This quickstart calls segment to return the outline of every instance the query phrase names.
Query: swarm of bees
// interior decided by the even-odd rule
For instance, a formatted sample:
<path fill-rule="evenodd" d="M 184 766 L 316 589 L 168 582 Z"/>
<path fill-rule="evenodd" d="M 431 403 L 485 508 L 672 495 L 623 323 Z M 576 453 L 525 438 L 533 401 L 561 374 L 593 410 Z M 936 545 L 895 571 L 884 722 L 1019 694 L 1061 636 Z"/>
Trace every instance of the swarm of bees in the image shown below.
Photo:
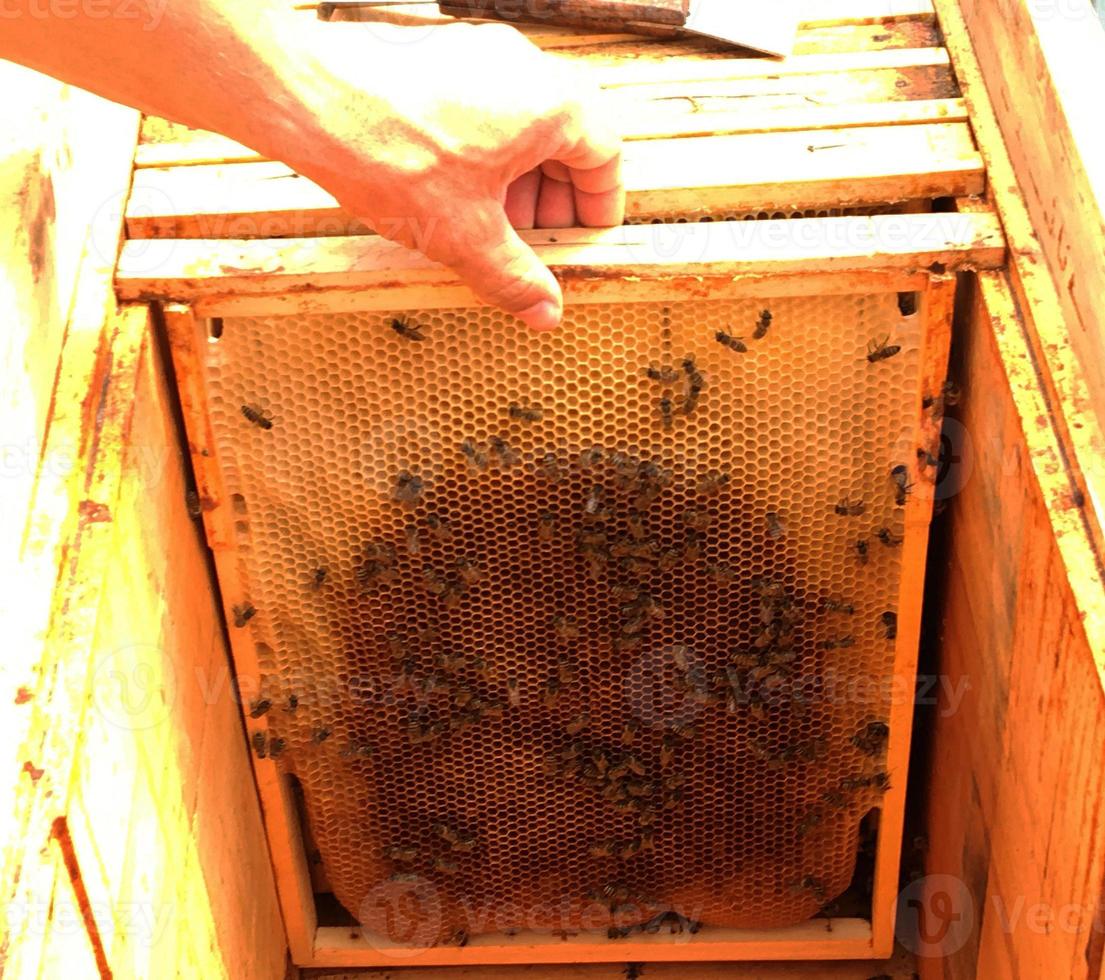
<path fill-rule="evenodd" d="M 614 875 L 646 867 L 663 842 L 670 818 L 696 801 L 694 776 L 716 730 L 736 717 L 743 722 L 743 764 L 779 779 L 830 769 L 841 755 L 864 768 L 831 784 L 785 824 L 799 839 L 824 833 L 833 813 L 860 812 L 872 794 L 889 790 L 889 774 L 871 770 L 886 753 L 889 723 L 878 719 L 830 736 L 810 722 L 787 729 L 808 710 L 791 688 L 805 665 L 849 663 L 848 651 L 875 636 L 897 637 L 897 613 L 877 611 L 862 595 L 822 594 L 781 569 L 751 578 L 739 562 L 729 565 L 715 549 L 736 510 L 728 498 L 741 484 L 741 471 L 697 469 L 677 485 L 675 462 L 648 458 L 635 447 L 589 446 L 577 452 L 534 444 L 554 410 L 521 400 L 498 406 L 485 427 L 451 443 L 452 469 L 480 480 L 506 470 L 552 494 L 527 513 L 506 519 L 544 555 L 568 554 L 611 602 L 601 623 L 567 591 L 545 614 L 534 635 L 536 668 L 517 675 L 468 651 L 453 649 L 437 632 L 399 625 L 367 639 L 392 666 L 401 713 L 390 722 L 420 759 L 435 760 L 465 744 L 455 739 L 477 725 L 536 711 L 555 740 L 538 762 L 545 777 L 572 784 L 610 812 L 611 829 L 580 845 L 580 857 Z M 326 603 L 354 580 L 363 594 L 413 580 L 421 584 L 420 610 L 432 609 L 439 625 L 455 610 L 477 608 L 482 590 L 503 587 L 493 561 L 462 510 L 453 522 L 437 508 L 450 478 L 410 460 L 386 484 L 398 520 L 396 541 L 375 540 L 363 545 L 351 564 L 334 559 L 297 573 L 296 588 Z M 671 644 L 665 683 L 690 714 L 655 730 L 633 717 L 611 719 L 591 698 L 596 644 L 629 663 L 681 624 L 673 576 L 695 576 L 748 620 L 738 648 L 699 656 L 687 642 Z M 861 579 L 877 576 L 889 550 L 904 543 L 889 503 L 903 508 L 912 489 L 909 467 L 895 464 L 881 493 L 845 483 L 820 507 L 851 562 L 872 568 L 848 573 Z M 432 879 L 444 885 L 478 869 L 465 858 L 483 848 L 475 834 L 440 821 L 381 849 L 395 881 Z M 694 354 L 644 368 L 653 432 L 670 430 L 715 394 Z M 773 565 L 807 533 L 797 507 L 784 498 L 748 507 L 745 525 Z M 313 717 L 309 700 L 291 740 L 352 761 L 378 757 L 381 750 L 362 737 L 335 728 Z M 774 316 L 765 308 L 753 324 L 712 331 L 716 344 L 745 356 L 771 333 Z M 587 894 L 613 914 L 654 903 L 621 877 Z M 610 938 L 664 929 L 697 932 L 701 924 L 661 906 L 639 926 L 611 925 Z M 269 724 L 298 709 L 297 695 L 286 703 L 260 697 L 248 705 L 249 718 Z M 259 759 L 278 759 L 287 749 L 285 739 L 255 730 L 249 740 Z M 885 338 L 869 342 L 865 357 L 872 366 L 899 355 L 903 347 Z M 804 873 L 790 887 L 826 904 L 825 881 Z M 390 328 L 404 341 L 426 341 L 424 326 L 396 318 Z M 272 415 L 248 403 L 240 408 L 245 420 L 263 430 L 273 429 Z M 231 609 L 235 627 L 244 627 L 258 612 L 249 602 Z M 928 404 L 935 412 L 958 399 L 958 390 L 948 386 Z M 728 355 L 715 349 L 703 364 L 729 363 Z M 469 935 L 460 929 L 443 940 L 464 946 Z M 871 522 L 861 530 L 853 521 L 871 511 Z"/>

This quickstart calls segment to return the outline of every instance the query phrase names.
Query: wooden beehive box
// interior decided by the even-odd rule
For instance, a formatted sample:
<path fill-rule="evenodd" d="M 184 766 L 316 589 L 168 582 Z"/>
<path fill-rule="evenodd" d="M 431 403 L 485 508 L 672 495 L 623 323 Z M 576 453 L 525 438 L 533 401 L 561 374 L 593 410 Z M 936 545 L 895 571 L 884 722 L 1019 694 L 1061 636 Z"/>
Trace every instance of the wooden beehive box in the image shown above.
<path fill-rule="evenodd" d="M 373 237 L 320 189 L 227 140 L 147 120 L 135 151 L 133 115 L 96 107 L 115 126 L 134 181 L 100 215 L 82 262 L 54 391 L 23 552 L 27 579 L 55 601 L 25 610 L 26 633 L 50 636 L 39 668 L 20 680 L 16 807 L 35 855 L 8 848 L 15 908 L 48 896 L 47 941 L 37 943 L 29 915 L 10 928 L 11 964 L 33 976 L 63 967 L 150 976 L 169 962 L 182 974 L 280 976 L 288 949 L 295 966 L 330 967 L 760 959 L 887 959 L 896 936 L 927 970 L 965 977 L 1048 973 L 1097 976 L 1101 957 L 1091 929 L 1103 856 L 1100 835 L 1072 804 L 1096 799 L 1101 728 L 1101 589 L 1095 369 L 1084 357 L 1094 323 L 1083 300 L 1099 269 L 1058 290 L 1049 269 L 1086 246 L 1073 234 L 1039 244 L 1039 189 L 1017 193 L 1037 159 L 1031 135 L 1006 149 L 1008 94 L 993 94 L 1008 49 L 977 37 L 1003 37 L 985 10 L 918 2 L 821 4 L 802 27 L 795 55 L 780 64 L 704 43 L 652 42 L 542 29 L 534 41 L 593 69 L 627 125 L 630 228 L 529 233 L 529 239 L 563 281 L 570 312 L 562 343 L 583 345 L 552 358 L 540 384 L 510 379 L 506 396 L 557 406 L 565 392 L 556 365 L 589 352 L 619 392 L 656 352 L 680 356 L 693 345 L 716 390 L 763 402 L 701 338 L 772 308 L 771 344 L 749 354 L 785 365 L 773 386 L 794 386 L 794 414 L 833 412 L 802 384 L 829 355 L 800 332 L 821 308 L 835 343 L 854 346 L 858 367 L 873 328 L 903 336 L 907 450 L 934 451 L 940 419 L 930 411 L 943 383 L 953 299 L 957 319 L 951 371 L 965 396 L 944 426 L 952 465 L 936 484 L 916 456 L 905 458 L 917 487 L 903 515 L 902 585 L 892 592 L 902 638 L 884 677 L 909 685 L 921 634 L 919 737 L 906 797 L 910 700 L 872 705 L 890 724 L 890 790 L 876 802 L 881 818 L 869 899 L 781 930 L 706 928 L 692 935 L 549 936 L 549 927 L 474 935 L 466 947 L 382 942 L 329 905 L 326 870 L 313 865 L 285 763 L 248 759 L 253 734 L 292 741 L 311 817 L 312 721 L 304 737 L 255 711 L 286 635 L 264 604 L 228 653 L 223 614 L 285 586 L 261 584 L 274 553 L 266 516 L 302 472 L 273 470 L 257 436 L 311 441 L 317 391 L 299 401 L 274 371 L 249 372 L 245 349 L 273 350 L 288 327 L 365 335 L 366 353 L 402 365 L 411 354 L 387 340 L 391 316 L 413 312 L 445 367 L 474 378 L 457 418 L 435 407 L 440 445 L 494 434 L 479 397 L 503 375 L 472 373 L 472 358 L 454 356 L 447 337 L 487 318 L 446 271 Z M 611 449 L 672 460 L 691 445 L 719 469 L 738 455 L 666 424 L 648 392 L 632 396 L 635 415 L 609 418 Z M 1019 900 L 1082 919 L 1047 942 L 1031 927 L 1002 926 Z M 233 428 L 240 385 L 252 384 L 276 422 L 272 433 Z M 485 357 L 497 365 L 542 356 L 496 321 Z M 382 461 L 366 503 L 402 532 L 385 503 L 394 439 L 368 439 Z M 769 485 L 768 502 L 733 501 L 757 528 L 728 527 L 724 540 L 761 541 L 766 510 L 786 511 Z M 298 603 L 321 566 L 340 582 L 341 555 L 291 556 Z M 932 500 L 947 508 L 930 549 L 927 629 L 921 632 L 921 574 Z M 588 433 L 554 407 L 553 449 L 566 452 Z M 935 915 L 951 898 L 961 926 L 931 931 L 917 905 Z M 390 419 L 402 441 L 418 416 L 359 405 L 358 412 Z M 809 975 L 870 977 L 874 966 L 820 963 Z M 336 359 L 327 374 L 359 387 L 378 383 Z M 898 848 L 907 813 L 926 854 L 907 844 L 903 879 Z M 125 306 L 104 323 L 106 271 Z M 116 264 L 105 228 L 115 220 L 127 239 Z M 708 429 L 735 423 L 706 401 Z M 515 433 L 525 458 L 540 458 L 537 441 Z M 433 479 L 448 486 L 464 479 L 446 465 Z M 771 459 L 773 416 L 767 415 L 763 451 Z M 1039 25 L 1011 15 L 1005 21 L 1030 34 Z M 627 426 L 656 432 L 625 445 Z M 214 548 L 218 579 L 208 574 L 205 543 Z M 63 553 L 65 574 L 55 583 L 48 571 Z M 71 471 L 56 463 L 70 451 L 82 464 Z M 1029 52 L 1044 59 L 1047 30 Z M 81 927 L 63 928 L 66 907 Z"/>

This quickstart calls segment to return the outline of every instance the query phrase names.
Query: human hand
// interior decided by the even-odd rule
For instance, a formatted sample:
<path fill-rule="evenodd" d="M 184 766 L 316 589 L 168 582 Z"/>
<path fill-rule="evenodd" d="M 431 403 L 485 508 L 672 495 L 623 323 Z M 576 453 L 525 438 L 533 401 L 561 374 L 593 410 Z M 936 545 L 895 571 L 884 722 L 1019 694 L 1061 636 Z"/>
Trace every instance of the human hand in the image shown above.
<path fill-rule="evenodd" d="M 624 218 L 620 139 L 596 107 L 599 98 L 569 66 L 539 50 L 512 28 L 499 25 L 444 25 L 422 33 L 410 44 L 405 27 L 313 24 L 300 41 L 310 56 L 293 58 L 291 130 L 295 137 L 280 157 L 327 189 L 342 205 L 380 233 L 451 267 L 483 299 L 517 315 L 533 329 L 553 329 L 561 319 L 563 298 L 556 279 L 517 234 L 515 228 L 618 225 Z"/>

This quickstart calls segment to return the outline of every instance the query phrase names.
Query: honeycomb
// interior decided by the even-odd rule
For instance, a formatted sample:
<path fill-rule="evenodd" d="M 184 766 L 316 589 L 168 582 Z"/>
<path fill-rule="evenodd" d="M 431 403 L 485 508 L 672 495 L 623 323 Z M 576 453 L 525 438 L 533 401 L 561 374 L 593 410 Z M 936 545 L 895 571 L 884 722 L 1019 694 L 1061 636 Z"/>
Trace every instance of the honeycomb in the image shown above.
<path fill-rule="evenodd" d="M 336 897 L 367 931 L 405 943 L 443 943 L 482 933 L 533 929 L 619 938 L 677 918 L 706 927 L 768 928 L 804 922 L 842 893 L 853 876 L 859 823 L 886 790 L 885 747 L 901 564 L 902 509 L 891 472 L 911 452 L 922 333 L 919 314 L 903 315 L 895 294 L 570 306 L 560 331 L 538 335 L 491 309 L 227 318 L 205 353 L 211 425 L 237 522 L 236 637 L 251 633 L 264 677 L 263 698 L 245 706 L 254 748 L 300 782 L 311 832 Z M 869 361 L 869 344 L 885 339 L 895 356 Z"/>

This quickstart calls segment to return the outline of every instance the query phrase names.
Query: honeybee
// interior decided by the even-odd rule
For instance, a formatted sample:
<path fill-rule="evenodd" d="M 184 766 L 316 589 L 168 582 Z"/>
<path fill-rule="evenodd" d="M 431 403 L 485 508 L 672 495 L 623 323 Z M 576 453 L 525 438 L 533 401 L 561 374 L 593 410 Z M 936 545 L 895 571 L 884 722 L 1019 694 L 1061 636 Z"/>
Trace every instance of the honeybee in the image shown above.
<path fill-rule="evenodd" d="M 424 481 L 408 472 L 403 470 L 398 476 L 393 494 L 394 499 L 409 508 L 414 508 L 421 502 L 425 488 Z"/>
<path fill-rule="evenodd" d="M 670 734 L 665 734 L 661 739 L 660 760 L 661 767 L 667 768 L 673 761 L 676 748 L 678 748 L 680 741 L 677 736 Z"/>
<path fill-rule="evenodd" d="M 628 746 L 632 744 L 641 727 L 640 723 L 634 719 L 627 719 L 623 724 L 620 736 L 620 741 L 623 746 Z"/>
<path fill-rule="evenodd" d="M 574 684 L 578 679 L 578 671 L 576 666 L 572 661 L 565 657 L 559 657 L 557 664 L 557 675 L 561 683 L 566 686 Z"/>
<path fill-rule="evenodd" d="M 647 511 L 660 496 L 662 492 L 662 486 L 657 483 L 648 483 L 640 487 L 631 501 L 631 506 L 638 512 L 642 512 Z"/>
<path fill-rule="evenodd" d="M 549 678 L 546 683 L 544 688 L 543 699 L 545 706 L 550 708 L 556 705 L 563 690 L 563 685 L 559 678 L 555 676 Z"/>
<path fill-rule="evenodd" d="M 469 438 L 463 441 L 460 446 L 460 450 L 472 468 L 481 471 L 486 469 L 488 465 L 488 458 L 485 452 L 477 448 L 473 440 Z"/>
<path fill-rule="evenodd" d="M 765 520 L 767 533 L 771 537 L 776 540 L 781 540 L 785 535 L 785 525 L 780 516 L 777 512 L 771 511 L 766 514 Z"/>
<path fill-rule="evenodd" d="M 508 410 L 510 418 L 521 421 L 530 422 L 537 422 L 542 420 L 544 415 L 543 409 L 539 407 L 525 407 L 515 404 L 511 404 Z"/>
<path fill-rule="evenodd" d="M 898 617 L 896 613 L 888 611 L 881 614 L 880 620 L 885 630 L 885 637 L 889 640 L 893 640 L 897 638 Z"/>
<path fill-rule="evenodd" d="M 263 759 L 267 757 L 267 736 L 265 732 L 258 730 L 253 733 L 251 737 L 251 744 L 258 758 Z"/>
<path fill-rule="evenodd" d="M 869 543 L 864 539 L 859 539 L 854 542 L 854 547 L 860 564 L 867 565 L 869 558 Z"/>
<path fill-rule="evenodd" d="M 718 330 L 715 334 L 715 338 L 717 342 L 729 349 L 739 353 L 747 353 L 748 347 L 742 338 L 733 336 L 722 330 Z"/>
<path fill-rule="evenodd" d="M 270 699 L 264 698 L 251 703 L 249 713 L 251 718 L 258 719 L 267 713 L 272 708 L 272 703 Z"/>
<path fill-rule="evenodd" d="M 827 598 L 823 598 L 818 609 L 822 612 L 829 612 L 850 615 L 854 615 L 855 611 L 854 605 L 840 601 Z"/>
<path fill-rule="evenodd" d="M 885 337 L 881 340 L 873 340 L 868 343 L 866 359 L 871 363 L 888 360 L 898 354 L 901 350 L 901 345 L 889 345 L 889 337 Z"/>
<path fill-rule="evenodd" d="M 642 644 L 642 637 L 639 635 L 620 635 L 613 638 L 612 644 L 616 652 L 628 652 L 636 649 Z"/>
<path fill-rule="evenodd" d="M 827 898 L 823 882 L 819 879 L 811 875 L 807 875 L 791 885 L 791 891 L 796 894 L 807 890 L 817 901 L 820 905 L 824 905 Z"/>
<path fill-rule="evenodd" d="M 401 637 L 396 633 L 392 632 L 385 635 L 384 639 L 386 647 L 391 658 L 395 660 L 401 660 L 409 654 L 407 648 Z"/>
<path fill-rule="evenodd" d="M 399 883 L 416 883 L 422 880 L 420 876 L 414 872 L 401 872 L 397 871 L 388 876 L 388 881 Z"/>
<path fill-rule="evenodd" d="M 421 553 L 421 545 L 418 528 L 413 524 L 408 524 L 404 529 L 404 533 L 405 543 L 408 554 L 414 556 Z"/>
<path fill-rule="evenodd" d="M 704 538 L 702 534 L 696 530 L 692 529 L 687 531 L 684 540 L 684 545 L 682 555 L 683 559 L 688 562 L 695 562 L 701 559 L 703 554 Z"/>
<path fill-rule="evenodd" d="M 266 411 L 258 407 L 251 405 L 241 405 L 241 414 L 251 423 L 265 430 L 272 430 L 274 422 L 271 415 Z"/>
<path fill-rule="evenodd" d="M 714 472 L 703 476 L 698 479 L 696 487 L 696 491 L 699 495 L 707 497 L 714 496 L 720 493 L 729 483 L 731 478 L 728 472 L 723 471 L 721 472 Z"/>
<path fill-rule="evenodd" d="M 538 526 L 538 540 L 546 542 L 555 540 L 556 520 L 556 515 L 550 512 L 544 512 L 538 515 L 537 528 Z"/>
<path fill-rule="evenodd" d="M 323 567 L 319 567 L 312 574 L 311 588 L 315 591 L 319 590 L 327 578 L 328 572 L 327 568 Z"/>
<path fill-rule="evenodd" d="M 803 816 L 798 825 L 797 832 L 799 839 L 804 838 L 808 833 L 822 822 L 822 813 L 818 810 L 810 810 Z"/>
<path fill-rule="evenodd" d="M 321 727 L 314 730 L 312 734 L 312 741 L 317 744 L 320 744 L 330 738 L 332 734 L 332 729 L 328 727 Z"/>
<path fill-rule="evenodd" d="M 626 517 L 627 528 L 633 541 L 640 543 L 648 540 L 648 531 L 644 517 L 639 514 L 634 514 Z"/>
<path fill-rule="evenodd" d="M 423 580 L 426 591 L 435 596 L 443 596 L 450 590 L 450 582 L 437 572 L 432 570 L 428 570 L 424 573 Z"/>
<path fill-rule="evenodd" d="M 850 740 L 851 744 L 866 754 L 875 757 L 880 755 L 885 749 L 890 733 L 889 726 L 883 721 L 874 721 L 868 723 L 855 735 Z"/>
<path fill-rule="evenodd" d="M 881 527 L 875 530 L 875 537 L 888 547 L 895 547 L 902 544 L 903 538 L 892 533 L 888 527 Z"/>
<path fill-rule="evenodd" d="M 925 468 L 939 469 L 942 461 L 940 455 L 934 455 L 926 449 L 922 447 L 917 447 L 916 454 L 920 467 Z"/>
<path fill-rule="evenodd" d="M 425 524 L 435 539 L 442 543 L 450 543 L 455 539 L 455 535 L 453 531 L 449 520 L 436 514 L 430 514 L 425 519 Z"/>
<path fill-rule="evenodd" d="M 249 621 L 256 615 L 257 610 L 251 603 L 247 602 L 241 605 L 235 605 L 232 610 L 234 626 L 237 628 L 244 628 Z"/>
<path fill-rule="evenodd" d="M 550 482 L 557 483 L 562 482 L 566 475 L 568 474 L 554 453 L 550 452 L 541 457 L 536 464 L 538 475 Z"/>
<path fill-rule="evenodd" d="M 282 755 L 286 747 L 286 741 L 282 738 L 274 738 L 269 741 L 268 746 L 268 755 L 270 759 L 275 759 Z"/>
<path fill-rule="evenodd" d="M 589 856 L 596 859 L 608 859 L 614 857 L 619 842 L 612 839 L 605 839 L 592 844 L 588 849 Z"/>
<path fill-rule="evenodd" d="M 766 336 L 770 328 L 773 318 L 772 313 L 767 309 L 761 310 L 761 312 L 753 333 L 753 339 L 760 340 Z"/>
<path fill-rule="evenodd" d="M 355 740 L 350 742 L 348 746 L 341 751 L 342 757 L 363 758 L 368 758 L 374 755 L 375 751 L 369 743 L 362 740 Z"/>
<path fill-rule="evenodd" d="M 401 337 L 409 341 L 420 342 L 426 339 L 423 331 L 424 328 L 420 325 L 413 323 L 408 318 L 393 318 L 391 321 L 391 328 Z"/>
<path fill-rule="evenodd" d="M 682 408 L 684 415 L 692 415 L 698 403 L 701 393 L 701 389 L 693 386 L 688 388 L 683 400 Z"/>
<path fill-rule="evenodd" d="M 891 479 L 895 486 L 895 497 L 896 505 L 900 507 L 905 505 L 907 495 L 912 492 L 913 486 L 909 481 L 909 476 L 907 466 L 899 464 L 894 467 L 891 471 Z"/>
<path fill-rule="evenodd" d="M 387 583 L 395 580 L 397 576 L 394 567 L 397 562 L 397 556 L 394 548 L 390 544 L 370 543 L 364 547 L 364 561 L 355 569 L 355 575 L 358 581 L 363 586 Z"/>
<path fill-rule="evenodd" d="M 588 712 L 584 711 L 570 719 L 565 726 L 565 730 L 568 735 L 578 735 L 588 727 L 590 723 L 590 716 Z"/>
<path fill-rule="evenodd" d="M 586 469 L 590 469 L 602 463 L 605 458 L 605 451 L 600 447 L 594 446 L 589 449 L 585 450 L 580 454 L 579 460 L 580 466 Z"/>
<path fill-rule="evenodd" d="M 673 420 L 673 405 L 670 397 L 665 396 L 661 398 L 658 404 L 660 415 L 664 429 L 671 429 Z"/>
<path fill-rule="evenodd" d="M 834 510 L 837 515 L 844 516 L 860 516 L 866 511 L 866 504 L 862 501 L 852 501 L 845 497 L 835 505 Z"/>
<path fill-rule="evenodd" d="M 508 469 L 520 464 L 522 460 L 520 454 L 513 449 L 500 437 L 492 437 L 489 441 L 489 445 L 491 450 L 498 458 L 503 466 Z"/>
<path fill-rule="evenodd" d="M 649 366 L 645 371 L 647 377 L 651 380 L 665 384 L 673 384 L 681 378 L 680 372 L 671 368 L 660 368 L 653 366 Z"/>
<path fill-rule="evenodd" d="M 689 386 L 701 390 L 705 384 L 705 380 L 697 366 L 695 359 L 693 355 L 688 354 L 682 361 L 682 367 Z"/>
<path fill-rule="evenodd" d="M 436 857 L 434 860 L 434 871 L 437 871 L 444 875 L 455 875 L 460 869 L 460 865 L 451 858 L 443 857 Z"/>
<path fill-rule="evenodd" d="M 570 617 L 563 615 L 558 615 L 552 619 L 552 626 L 557 637 L 562 640 L 570 641 L 579 639 L 581 635 L 581 631 L 578 622 L 574 617 Z"/>
<path fill-rule="evenodd" d="M 299 703 L 299 697 L 295 693 L 288 696 L 286 707 L 282 709 L 289 713 L 293 713 L 298 709 Z"/>
<path fill-rule="evenodd" d="M 462 583 L 467 586 L 472 586 L 478 584 L 486 579 L 486 572 L 469 560 L 464 558 L 456 560 L 453 564 Z"/>
<path fill-rule="evenodd" d="M 596 485 L 589 491 L 584 504 L 584 513 L 588 519 L 599 520 L 607 516 L 607 512 L 605 508 L 605 491 L 602 486 Z"/>
<path fill-rule="evenodd" d="M 680 516 L 682 523 L 693 530 L 699 532 L 704 532 L 711 526 L 713 519 L 709 512 L 703 509 L 697 508 L 691 508 L 682 512 Z"/>
<path fill-rule="evenodd" d="M 459 947 L 463 947 L 467 946 L 470 937 L 468 931 L 462 928 L 455 931 L 450 937 L 447 944 Z"/>
<path fill-rule="evenodd" d="M 407 864 L 412 863 L 417 860 L 419 856 L 419 852 L 418 848 L 412 845 L 391 845 L 383 849 L 383 855 L 390 860 L 400 863 Z"/>

